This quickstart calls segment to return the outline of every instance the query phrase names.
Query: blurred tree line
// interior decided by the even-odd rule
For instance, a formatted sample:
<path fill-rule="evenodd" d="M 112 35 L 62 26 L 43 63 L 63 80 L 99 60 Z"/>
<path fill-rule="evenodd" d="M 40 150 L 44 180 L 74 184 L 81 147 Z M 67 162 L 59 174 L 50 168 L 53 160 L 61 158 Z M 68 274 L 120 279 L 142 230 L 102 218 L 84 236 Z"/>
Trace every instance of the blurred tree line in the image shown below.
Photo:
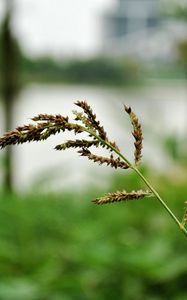
<path fill-rule="evenodd" d="M 44 56 L 36 58 L 30 57 L 24 53 L 15 38 L 11 30 L 10 11 L 1 26 L 0 35 L 0 77 L 10 84 L 11 78 L 14 85 L 18 86 L 18 81 L 15 75 L 15 70 L 17 67 L 17 75 L 19 66 L 19 86 L 21 81 L 24 86 L 29 82 L 68 83 L 110 85 L 124 86 L 137 83 L 141 78 L 140 74 L 142 66 L 139 61 L 134 58 L 133 59 L 125 58 L 114 58 L 101 56 L 85 59 L 74 58 L 70 59 L 66 58 L 56 60 L 49 56 Z M 5 48 L 9 47 L 6 42 L 11 43 L 11 47 L 8 52 Z M 8 76 L 13 76 L 15 77 L 4 79 L 5 71 Z M 6 58 L 4 55 L 12 57 L 6 62 Z M 12 69 L 12 75 L 8 70 Z M 5 33 L 10 35 L 5 37 Z M 9 68 L 12 64 L 13 68 Z M 11 56 L 10 51 L 12 51 Z"/>

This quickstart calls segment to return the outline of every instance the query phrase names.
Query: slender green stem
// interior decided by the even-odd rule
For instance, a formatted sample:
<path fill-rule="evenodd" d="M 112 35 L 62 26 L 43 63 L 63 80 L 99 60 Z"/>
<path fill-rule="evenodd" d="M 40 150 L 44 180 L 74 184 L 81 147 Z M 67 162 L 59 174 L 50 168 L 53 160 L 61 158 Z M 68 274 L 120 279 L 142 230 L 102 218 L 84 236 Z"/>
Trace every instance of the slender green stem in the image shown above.
<path fill-rule="evenodd" d="M 121 154 L 117 149 L 108 142 L 102 139 L 94 133 L 88 129 L 84 130 L 91 134 L 96 138 L 102 143 L 104 144 L 112 150 L 128 164 L 131 169 L 135 171 L 138 175 L 144 182 L 160 203 L 168 213 L 177 225 L 182 232 L 183 232 L 186 237 L 187 235 L 187 231 L 183 224 L 181 223 L 165 202 L 158 193 L 143 175 L 138 169 L 138 168 L 130 163 L 128 159 Z"/>
<path fill-rule="evenodd" d="M 132 168 L 140 177 L 152 192 L 159 201 L 160 203 L 165 209 L 173 219 L 175 222 L 186 236 L 187 236 L 187 231 L 183 224 L 182 224 L 171 210 L 164 201 L 158 193 L 147 180 L 137 168 L 138 167 L 132 167 Z"/>

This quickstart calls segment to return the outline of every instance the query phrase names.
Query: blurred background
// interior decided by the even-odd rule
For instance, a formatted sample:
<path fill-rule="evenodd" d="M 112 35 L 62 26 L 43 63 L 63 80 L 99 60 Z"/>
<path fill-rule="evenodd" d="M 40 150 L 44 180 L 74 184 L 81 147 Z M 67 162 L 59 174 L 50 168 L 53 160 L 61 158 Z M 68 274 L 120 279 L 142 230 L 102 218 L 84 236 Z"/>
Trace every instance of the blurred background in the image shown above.
<path fill-rule="evenodd" d="M 133 140 L 130 134 L 131 126 L 123 111 L 123 104 L 130 105 L 140 118 L 144 133 L 144 139 L 142 171 L 181 219 L 187 197 L 187 9 L 187 0 L 84 0 L 68 1 L 0 0 L 0 134 L 23 124 L 30 122 L 30 118 L 40 113 L 70 115 L 76 100 L 86 100 L 93 108 L 112 140 L 115 140 L 129 159 L 133 158 Z M 10 147 L 0 152 L 0 300 L 41 300 L 102 299 L 156 300 L 163 299 L 186 300 L 187 264 L 186 240 L 157 202 L 153 199 L 133 203 L 96 207 L 89 201 L 107 192 L 124 189 L 128 190 L 145 188 L 142 182 L 132 173 L 113 170 L 107 167 L 101 167 L 77 156 L 74 151 L 55 152 L 53 147 L 67 139 L 69 135 L 63 134 L 43 142 Z"/>

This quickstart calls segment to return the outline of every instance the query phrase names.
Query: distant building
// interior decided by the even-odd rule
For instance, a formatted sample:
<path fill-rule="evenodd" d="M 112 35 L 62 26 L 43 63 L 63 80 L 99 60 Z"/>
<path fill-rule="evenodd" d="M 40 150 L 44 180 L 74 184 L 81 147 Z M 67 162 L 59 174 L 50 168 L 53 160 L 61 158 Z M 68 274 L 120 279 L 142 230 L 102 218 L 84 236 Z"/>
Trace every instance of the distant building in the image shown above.
<path fill-rule="evenodd" d="M 168 58 L 171 54 L 172 45 L 177 36 L 181 31 L 175 30 L 174 36 L 171 27 L 167 22 L 163 22 L 164 20 L 161 12 L 163 0 L 116 0 L 116 4 L 112 11 L 107 12 L 103 17 L 103 29 L 102 52 L 106 54 L 119 56 L 126 55 L 134 55 L 149 60 L 160 58 Z"/>
<path fill-rule="evenodd" d="M 116 0 L 116 9 L 112 12 L 105 15 L 104 20 L 105 32 L 106 36 L 113 38 L 119 39 L 125 35 L 149 28 L 152 28 L 158 25 L 160 18 L 160 9 L 159 11 L 160 4 L 160 0 Z"/>

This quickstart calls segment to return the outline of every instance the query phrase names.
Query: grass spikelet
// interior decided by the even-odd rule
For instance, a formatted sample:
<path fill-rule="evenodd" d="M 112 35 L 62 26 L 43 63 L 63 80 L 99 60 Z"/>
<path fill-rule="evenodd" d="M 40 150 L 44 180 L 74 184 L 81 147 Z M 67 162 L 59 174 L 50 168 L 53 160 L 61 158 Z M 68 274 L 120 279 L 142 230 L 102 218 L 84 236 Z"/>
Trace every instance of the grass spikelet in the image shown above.
<path fill-rule="evenodd" d="M 124 105 L 124 107 L 125 111 L 129 114 L 133 128 L 133 132 L 132 133 L 134 137 L 135 141 L 134 143 L 135 149 L 134 156 L 136 166 L 138 163 L 139 165 L 142 155 L 142 144 L 143 138 L 141 125 L 136 115 L 132 110 L 131 107 L 128 107 Z"/>
<path fill-rule="evenodd" d="M 128 192 L 124 191 L 120 191 L 109 193 L 102 197 L 98 198 L 97 198 L 91 201 L 98 205 L 109 204 L 111 203 L 124 201 L 137 200 L 141 199 L 145 197 L 149 197 L 152 196 L 152 193 L 148 191 L 144 191 L 141 190 L 137 191 Z"/>
<path fill-rule="evenodd" d="M 77 140 L 69 140 L 66 142 L 62 144 L 57 145 L 55 146 L 55 150 L 65 150 L 69 148 L 88 148 L 92 146 L 94 146 L 98 147 L 99 143 L 98 141 L 91 141 L 85 140 L 81 140 L 75 139 Z"/>
<path fill-rule="evenodd" d="M 63 124 L 69 121 L 69 118 L 67 117 L 65 117 L 59 114 L 57 115 L 44 114 L 40 114 L 30 119 L 36 122 L 41 121 L 48 122 L 56 124 Z"/>
<path fill-rule="evenodd" d="M 96 134 L 97 133 L 95 127 L 94 129 L 92 125 L 86 116 L 81 112 L 79 112 L 75 110 L 73 110 L 73 114 L 75 115 L 75 121 L 81 121 L 84 126 Z"/>
<path fill-rule="evenodd" d="M 86 101 L 78 101 L 74 104 L 82 108 L 84 112 L 87 116 L 87 118 L 89 122 L 95 130 L 97 130 L 99 135 L 101 138 L 102 139 L 106 141 L 106 140 L 108 141 L 107 135 L 105 131 L 103 126 L 101 126 L 99 121 L 97 121 L 96 116 L 96 114 L 94 114 L 91 108 Z"/>
<path fill-rule="evenodd" d="M 88 158 L 88 159 L 98 163 L 101 165 L 105 163 L 116 169 L 118 168 L 125 169 L 129 168 L 129 167 L 125 162 L 121 161 L 119 157 L 116 159 L 115 160 L 112 154 L 111 154 L 109 158 L 107 157 L 99 156 L 91 153 L 88 149 L 84 148 L 82 149 L 81 149 L 77 152 L 82 156 L 84 156 Z"/>
<path fill-rule="evenodd" d="M 99 137 L 103 140 L 107 142 L 113 147 L 119 151 L 120 151 L 119 147 L 117 146 L 116 142 L 113 142 L 109 141 L 109 140 L 103 126 L 101 126 L 99 121 L 96 120 L 96 114 L 94 114 L 91 108 L 87 103 L 86 101 L 78 101 L 74 104 L 82 108 L 87 117 L 82 113 L 75 110 L 72 112 L 74 113 L 76 117 L 75 120 L 81 121 L 85 127 L 92 131 L 95 135 L 98 132 Z M 110 152 L 111 150 L 112 149 L 105 144 L 101 143 L 100 143 L 101 147 L 106 147 Z M 91 135 L 88 136 L 92 136 L 92 133 Z"/>

